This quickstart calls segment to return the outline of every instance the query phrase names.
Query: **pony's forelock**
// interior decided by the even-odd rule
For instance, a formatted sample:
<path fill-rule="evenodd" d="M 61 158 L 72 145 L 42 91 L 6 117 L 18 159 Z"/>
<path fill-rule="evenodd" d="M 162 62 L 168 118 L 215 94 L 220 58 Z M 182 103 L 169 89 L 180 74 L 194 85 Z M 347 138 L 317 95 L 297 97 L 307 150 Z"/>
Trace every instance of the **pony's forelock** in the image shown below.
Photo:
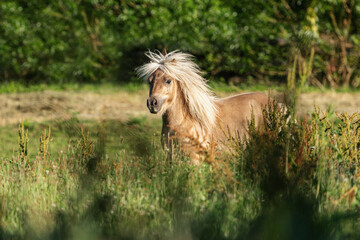
<path fill-rule="evenodd" d="M 150 59 L 150 62 L 136 69 L 138 76 L 142 78 L 147 79 L 157 70 L 159 69 L 171 76 L 178 81 L 183 92 L 189 108 L 189 111 L 193 118 L 197 120 L 205 129 L 210 130 L 216 123 L 216 119 L 218 112 L 215 102 L 216 98 L 206 83 L 207 81 L 201 76 L 201 72 L 197 64 L 193 62 L 193 56 L 176 50 L 166 54 L 162 54 L 159 50 L 154 52 L 149 51 L 144 54 Z"/>

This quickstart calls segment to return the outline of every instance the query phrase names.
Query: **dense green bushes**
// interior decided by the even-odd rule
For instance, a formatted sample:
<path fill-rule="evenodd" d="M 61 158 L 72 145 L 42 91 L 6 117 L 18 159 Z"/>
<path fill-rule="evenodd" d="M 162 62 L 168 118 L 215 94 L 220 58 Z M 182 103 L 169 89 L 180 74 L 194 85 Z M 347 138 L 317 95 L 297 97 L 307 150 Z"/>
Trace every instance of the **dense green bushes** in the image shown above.
<path fill-rule="evenodd" d="M 0 4 L 0 82 L 22 79 L 29 83 L 46 81 L 55 83 L 72 82 L 130 81 L 135 67 L 144 62 L 143 52 L 148 49 L 180 49 L 194 54 L 201 67 L 211 76 L 227 79 L 238 75 L 240 80 L 253 79 L 268 79 L 272 81 L 286 81 L 287 68 L 295 54 L 306 59 L 312 47 L 316 49 L 313 74 L 310 84 L 337 86 L 348 85 L 357 87 L 360 83 L 359 71 L 360 39 L 360 4 L 354 0 L 334 0 L 318 1 L 314 0 L 254 1 L 215 0 L 201 1 L 153 1 L 149 0 L 133 1 L 100 0 L 54 1 L 45 1 L 3 0 Z"/>

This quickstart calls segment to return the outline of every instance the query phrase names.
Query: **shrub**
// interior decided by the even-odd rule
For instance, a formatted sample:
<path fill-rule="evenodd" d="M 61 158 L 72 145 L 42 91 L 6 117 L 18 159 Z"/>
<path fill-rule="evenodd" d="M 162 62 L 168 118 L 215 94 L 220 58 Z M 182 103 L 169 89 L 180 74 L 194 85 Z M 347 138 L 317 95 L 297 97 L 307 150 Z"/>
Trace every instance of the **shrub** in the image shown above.
<path fill-rule="evenodd" d="M 342 86 L 359 87 L 359 10 L 358 1 L 350 0 L 304 1 L 266 1 L 262 0 L 250 1 L 215 0 L 205 1 L 153 1 L 145 0 L 137 1 L 91 0 L 50 2 L 42 0 L 34 2 L 19 0 L 5 0 L 0 3 L 1 14 L 0 19 L 0 82 L 23 79 L 26 83 L 41 82 L 59 83 L 70 82 L 134 81 L 134 69 L 145 61 L 143 51 L 166 48 L 170 50 L 179 49 L 194 54 L 201 68 L 208 73 L 207 77 L 227 80 L 233 76 L 239 76 L 242 82 L 251 79 L 285 82 L 287 69 L 295 50 L 300 50 L 303 56 L 309 55 L 310 49 L 315 48 L 315 56 L 313 74 L 309 84 L 335 87 Z"/>

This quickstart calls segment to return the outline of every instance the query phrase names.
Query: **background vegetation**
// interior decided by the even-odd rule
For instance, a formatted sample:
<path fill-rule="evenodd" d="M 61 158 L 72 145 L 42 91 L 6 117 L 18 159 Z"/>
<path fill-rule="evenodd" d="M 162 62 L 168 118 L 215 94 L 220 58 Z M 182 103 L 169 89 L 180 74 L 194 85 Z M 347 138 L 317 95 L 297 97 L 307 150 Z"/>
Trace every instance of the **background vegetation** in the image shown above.
<path fill-rule="evenodd" d="M 286 82 L 287 68 L 297 54 L 300 60 L 309 56 L 312 48 L 315 52 L 313 75 L 307 80 L 310 85 L 336 87 L 343 86 L 358 87 L 360 83 L 359 61 L 360 49 L 360 2 L 355 0 L 283 0 L 279 1 L 249 0 L 240 1 L 226 0 L 189 1 L 145 0 L 135 1 L 95 0 L 30 1 L 16 0 L 2 0 L 0 4 L 0 82 L 21 81 L 30 84 L 36 82 L 56 83 L 85 82 L 129 82 L 134 80 L 134 68 L 145 62 L 143 54 L 147 49 L 179 49 L 194 54 L 203 70 L 207 72 L 207 77 L 236 83 L 250 81 Z"/>

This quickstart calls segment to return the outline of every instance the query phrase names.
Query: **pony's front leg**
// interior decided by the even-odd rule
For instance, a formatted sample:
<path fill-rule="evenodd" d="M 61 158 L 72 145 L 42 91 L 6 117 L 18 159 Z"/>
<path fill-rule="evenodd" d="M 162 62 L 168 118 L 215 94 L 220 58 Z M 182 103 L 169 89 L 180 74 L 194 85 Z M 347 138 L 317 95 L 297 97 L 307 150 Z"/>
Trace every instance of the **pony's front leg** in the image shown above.
<path fill-rule="evenodd" d="M 173 153 L 174 143 L 172 137 L 171 137 L 169 132 L 165 133 L 162 133 L 161 138 L 161 140 L 162 146 L 167 155 L 167 162 L 168 160 L 171 164 L 173 160 Z"/>
<path fill-rule="evenodd" d="M 199 166 L 202 160 L 202 159 L 201 155 L 195 152 L 191 152 L 189 156 L 191 160 L 191 163 L 196 166 Z"/>

